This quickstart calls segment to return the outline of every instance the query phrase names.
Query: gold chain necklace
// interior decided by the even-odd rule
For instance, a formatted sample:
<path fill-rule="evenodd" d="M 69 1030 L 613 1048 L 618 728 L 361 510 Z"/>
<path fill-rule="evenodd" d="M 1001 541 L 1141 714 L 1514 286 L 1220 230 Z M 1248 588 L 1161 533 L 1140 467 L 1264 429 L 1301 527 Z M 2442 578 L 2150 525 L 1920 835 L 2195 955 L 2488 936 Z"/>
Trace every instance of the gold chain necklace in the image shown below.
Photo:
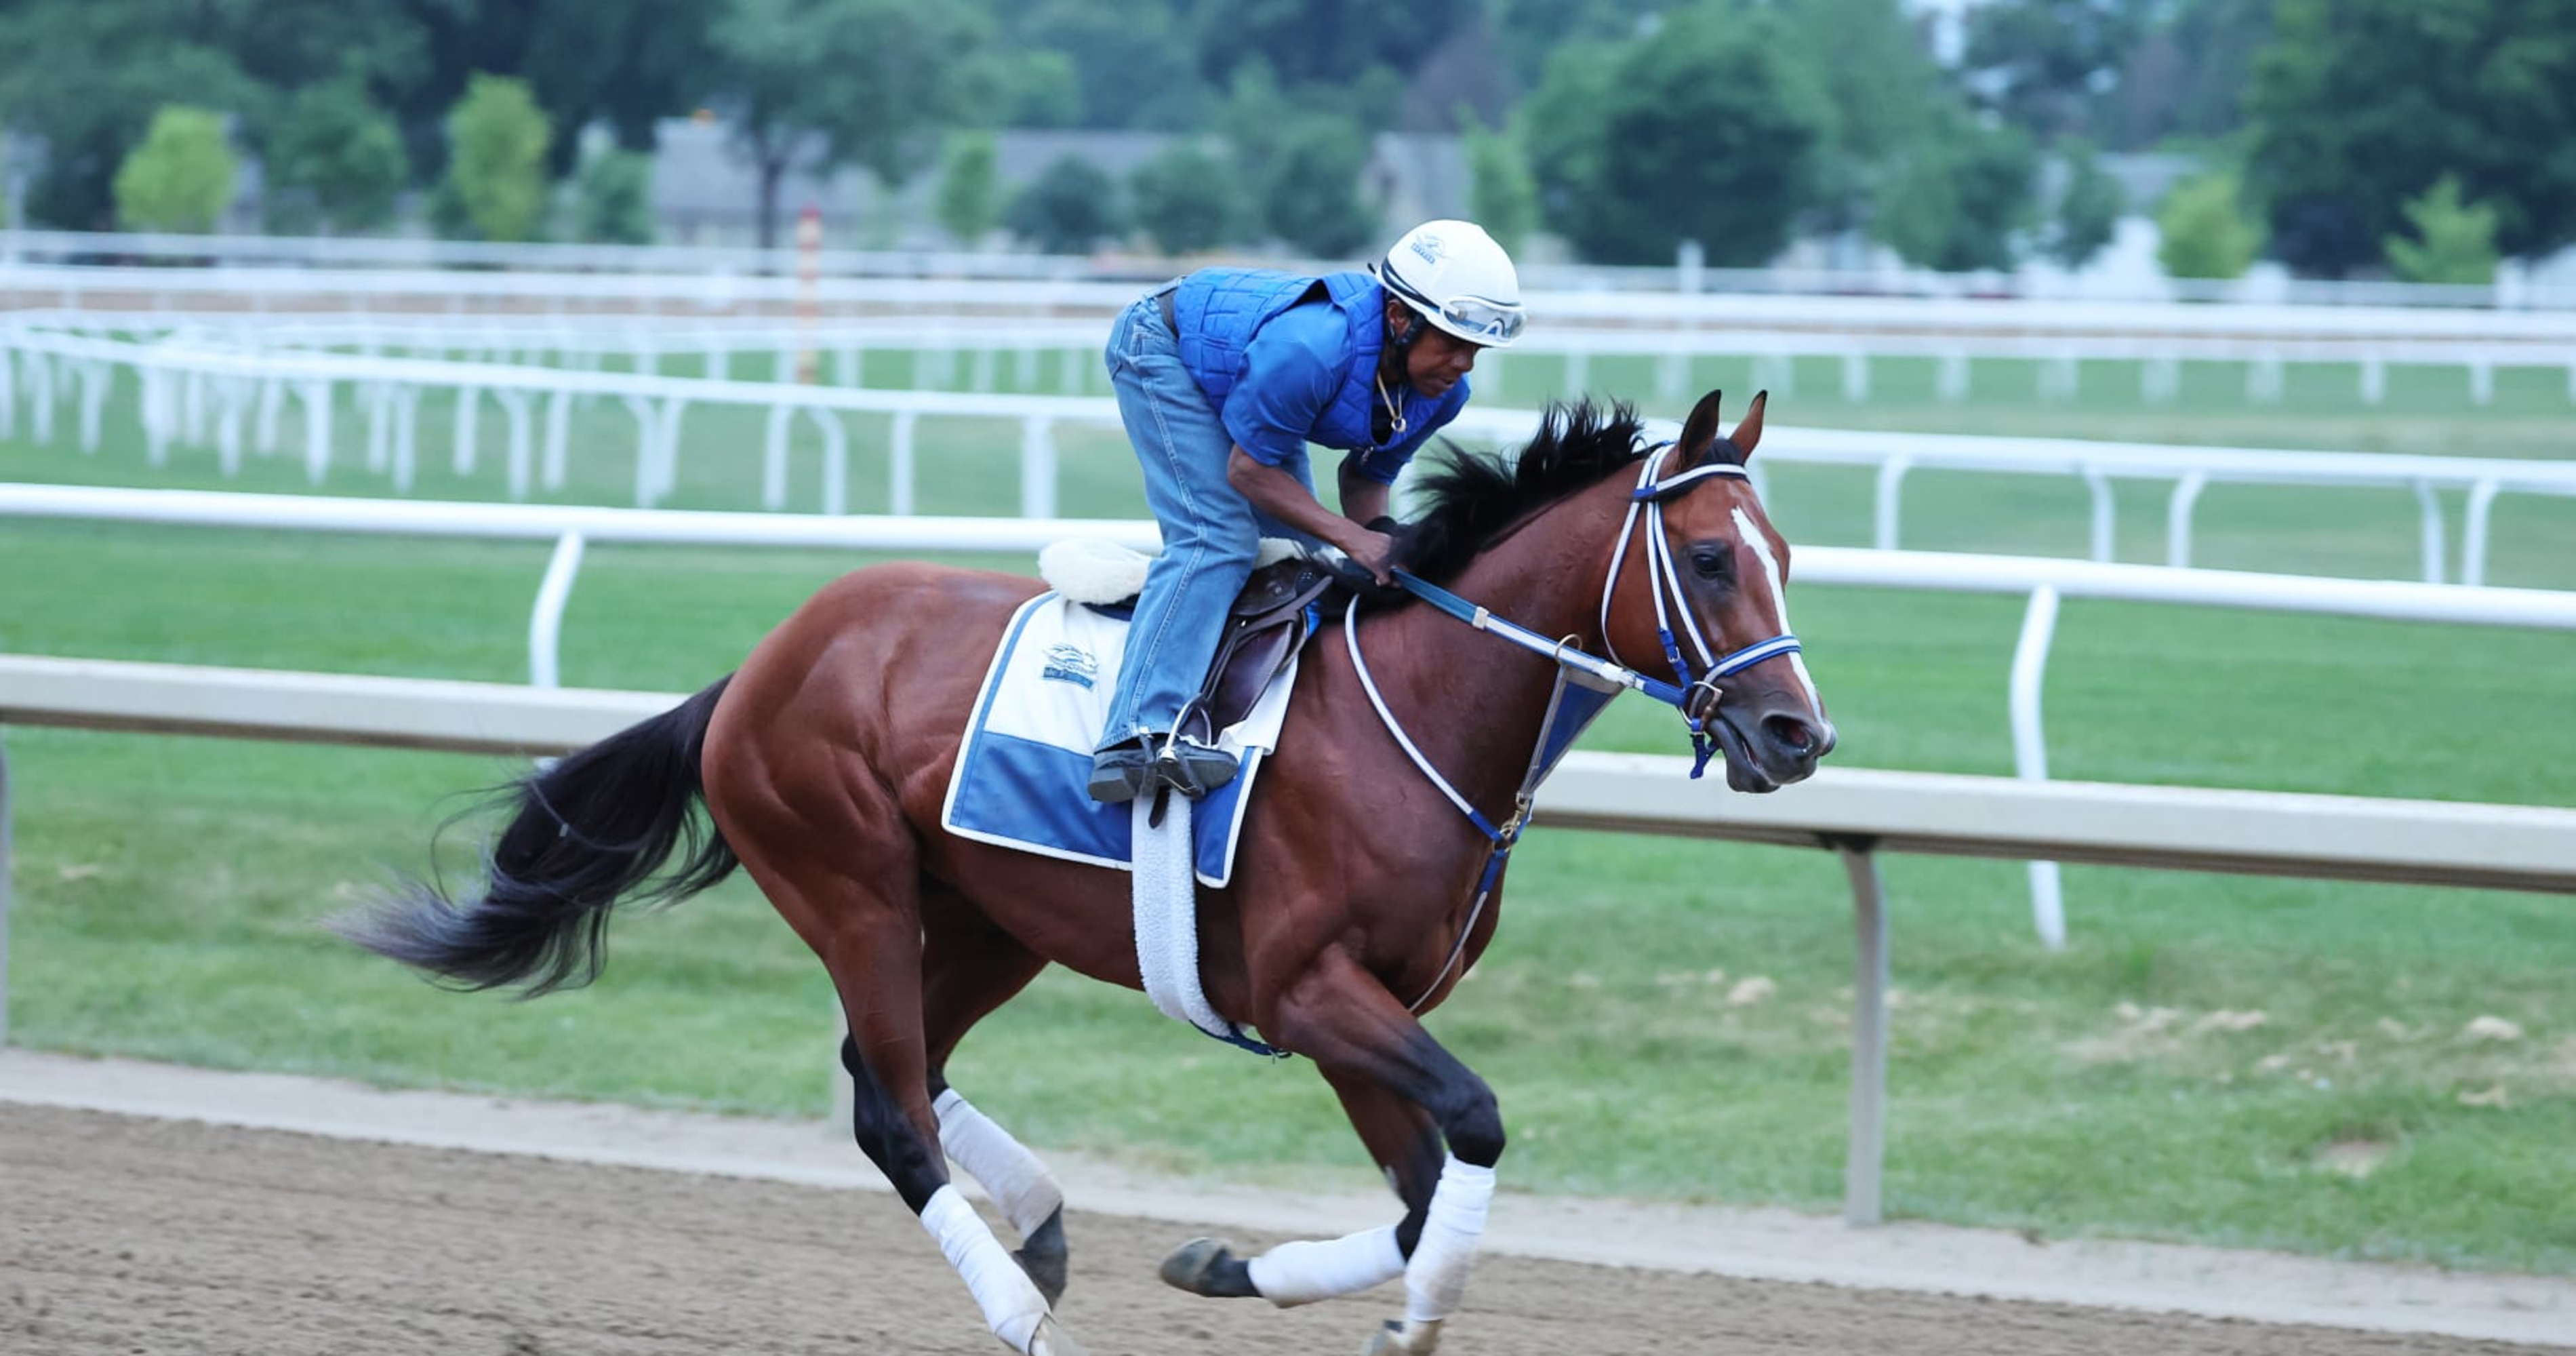
<path fill-rule="evenodd" d="M 1403 436 L 1407 430 L 1407 422 L 1398 403 L 1390 394 L 1383 379 L 1383 372 L 1375 372 L 1376 389 L 1389 414 L 1391 431 L 1390 440 Z"/>

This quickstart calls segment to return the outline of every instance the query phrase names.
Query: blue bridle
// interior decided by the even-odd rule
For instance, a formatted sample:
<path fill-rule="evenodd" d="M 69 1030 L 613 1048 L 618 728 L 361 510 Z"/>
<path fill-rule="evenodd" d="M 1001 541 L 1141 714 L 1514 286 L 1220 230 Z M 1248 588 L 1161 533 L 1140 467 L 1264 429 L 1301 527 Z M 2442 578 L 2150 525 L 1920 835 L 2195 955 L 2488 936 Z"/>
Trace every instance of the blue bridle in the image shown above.
<path fill-rule="evenodd" d="M 1410 1006 L 1419 1011 L 1455 968 L 1482 909 L 1532 811 L 1536 790 L 1610 698 L 1623 690 L 1636 690 L 1681 712 L 1696 754 L 1690 776 L 1700 778 L 1719 747 L 1707 726 L 1721 697 L 1718 681 L 1770 659 L 1802 652 L 1800 641 L 1787 632 L 1724 654 L 1713 653 L 1696 620 L 1664 534 L 1663 503 L 1709 479 L 1750 480 L 1742 465 L 1715 461 L 1663 479 L 1657 475 L 1673 447 L 1668 444 L 1653 451 L 1643 464 L 1605 581 L 1599 617 L 1607 659 L 1539 634 L 1399 568 L 1393 578 L 1407 592 L 1460 621 L 1553 661 L 1560 671 L 1511 817 L 1499 827 L 1462 796 L 1418 750 L 1382 700 L 1359 649 L 1355 607 L 1345 614 L 1345 643 L 1356 673 L 1382 722 L 1417 768 L 1488 838 L 1491 849 L 1466 923 L 1434 983 Z M 1609 611 L 1625 562 L 1627 544 L 1643 518 L 1659 639 L 1678 682 L 1667 682 L 1639 672 L 1619 660 L 1609 641 Z M 1701 660 L 1696 671 L 1680 646 L 1684 637 Z M 1672 619 L 1677 612 L 1682 626 L 1677 636 Z"/>

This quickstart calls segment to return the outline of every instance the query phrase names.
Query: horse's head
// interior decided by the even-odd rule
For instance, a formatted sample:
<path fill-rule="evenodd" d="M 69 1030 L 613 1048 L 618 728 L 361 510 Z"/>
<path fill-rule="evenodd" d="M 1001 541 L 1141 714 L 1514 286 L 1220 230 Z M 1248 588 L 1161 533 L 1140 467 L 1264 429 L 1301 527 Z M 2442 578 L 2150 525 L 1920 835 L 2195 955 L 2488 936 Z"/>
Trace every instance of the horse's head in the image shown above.
<path fill-rule="evenodd" d="M 1719 436 L 1720 392 L 1711 391 L 1693 410 L 1678 442 L 1640 477 L 1614 572 L 1605 589 L 1601 624 L 1609 651 L 1642 672 L 1675 671 L 1687 691 L 1682 711 L 1707 729 L 1725 752 L 1728 784 L 1737 791 L 1766 792 L 1810 776 L 1837 738 L 1790 632 L 1785 596 L 1791 552 L 1768 518 L 1744 469 L 1761 435 L 1767 392 L 1757 395 L 1730 437 Z"/>

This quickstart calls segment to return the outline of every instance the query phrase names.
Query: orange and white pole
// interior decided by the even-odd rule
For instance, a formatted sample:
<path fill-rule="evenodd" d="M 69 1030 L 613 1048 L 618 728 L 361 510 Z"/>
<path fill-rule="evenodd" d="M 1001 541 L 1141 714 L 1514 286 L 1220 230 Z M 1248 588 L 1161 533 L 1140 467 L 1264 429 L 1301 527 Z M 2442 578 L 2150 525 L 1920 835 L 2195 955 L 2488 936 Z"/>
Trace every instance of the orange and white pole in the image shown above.
<path fill-rule="evenodd" d="M 819 208 L 809 203 L 800 213 L 795 234 L 798 257 L 798 283 L 796 311 L 800 339 L 794 365 L 794 380 L 800 384 L 814 384 L 817 376 L 815 338 L 819 309 L 819 258 L 822 230 Z"/>

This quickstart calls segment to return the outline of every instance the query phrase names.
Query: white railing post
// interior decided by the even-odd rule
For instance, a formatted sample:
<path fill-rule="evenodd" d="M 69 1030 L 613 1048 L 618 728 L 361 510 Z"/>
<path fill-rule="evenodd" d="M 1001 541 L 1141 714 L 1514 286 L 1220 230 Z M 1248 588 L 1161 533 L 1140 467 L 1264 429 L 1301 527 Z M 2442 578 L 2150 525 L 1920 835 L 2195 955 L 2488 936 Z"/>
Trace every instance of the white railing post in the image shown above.
<path fill-rule="evenodd" d="M 15 435 L 18 372 L 16 355 L 10 348 L 0 345 L 0 439 L 13 439 Z"/>
<path fill-rule="evenodd" d="M 2465 515 L 2462 554 L 2461 584 L 2473 587 L 2484 586 L 2492 506 L 2502 486 L 2492 477 L 2479 479 L 2470 492 Z"/>
<path fill-rule="evenodd" d="M 1855 904 L 1855 994 L 1849 1136 L 1846 1167 L 1845 1222 L 1855 1226 L 1877 1225 L 1882 1219 L 1886 1068 L 1888 1048 L 1889 925 L 1883 888 L 1874 855 L 1865 846 L 1837 845 L 1849 879 Z"/>
<path fill-rule="evenodd" d="M 461 478 L 475 473 L 479 457 L 479 411 L 481 403 L 481 389 L 471 385 L 462 385 L 457 388 L 455 400 L 452 464 L 453 473 Z"/>
<path fill-rule="evenodd" d="M 891 420 L 889 478 L 889 515 L 897 517 L 909 517 L 915 513 L 915 438 L 918 416 L 914 411 L 904 410 L 896 413 Z"/>
<path fill-rule="evenodd" d="M 559 687 L 559 640 L 562 619 L 586 545 L 581 533 L 569 530 L 559 537 L 540 586 L 531 616 L 529 632 L 531 685 L 542 688 Z"/>
<path fill-rule="evenodd" d="M 848 511 L 849 440 L 845 425 L 837 411 L 819 407 L 809 407 L 808 413 L 820 427 L 824 437 L 823 466 L 823 513 L 829 516 L 844 516 Z"/>
<path fill-rule="evenodd" d="M 2359 395 L 2364 404 L 2376 407 L 2384 403 L 2386 395 L 2386 367 L 2384 359 L 2375 354 L 2363 358 L 2360 364 L 2359 381 Z"/>
<path fill-rule="evenodd" d="M 226 376 L 218 379 L 214 394 L 217 406 L 216 423 L 218 462 L 222 474 L 229 478 L 237 476 L 242 462 L 246 430 L 253 396 L 249 378 Z"/>
<path fill-rule="evenodd" d="M 389 387 L 388 393 L 394 428 L 392 455 L 393 487 L 399 493 L 408 493 L 414 486 L 416 466 L 418 411 L 422 388 L 407 383 Z"/>
<path fill-rule="evenodd" d="M 795 407 L 780 402 L 769 407 L 765 421 L 762 472 L 762 505 L 765 510 L 776 511 L 785 508 L 788 464 L 789 423 L 796 412 Z"/>
<path fill-rule="evenodd" d="M 2207 483 L 2207 473 L 2194 469 L 2178 479 L 2168 507 L 2168 564 L 2176 568 L 2189 568 L 2192 552 L 2192 518 L 2197 499 Z"/>
<path fill-rule="evenodd" d="M 48 355 L 38 351 L 30 351 L 25 356 L 25 389 L 30 401 L 30 439 L 41 445 L 49 445 L 53 437 L 53 419 L 55 391 L 52 369 Z"/>
<path fill-rule="evenodd" d="M 2009 700 L 2017 776 L 2029 781 L 2047 781 L 2048 773 L 2042 709 L 2042 690 L 2060 599 L 2055 587 L 2042 585 L 2032 590 L 2012 664 Z M 2045 946 L 2052 950 L 2063 949 L 2065 936 L 2060 870 L 2054 861 L 2032 861 L 2029 866 L 2035 927 Z"/>
<path fill-rule="evenodd" d="M 2102 562 L 2112 562 L 2116 553 L 2116 501 L 2109 477 L 2097 466 L 2087 465 L 2081 470 L 2090 494 L 2091 513 L 2090 558 Z"/>
<path fill-rule="evenodd" d="M 2483 407 L 2492 404 L 2494 396 L 2494 384 L 2495 366 L 2491 359 L 2481 356 L 2470 361 L 2467 365 L 2470 395 L 2474 404 Z"/>
<path fill-rule="evenodd" d="M 508 496 L 515 502 L 529 498 L 533 455 L 533 418 L 530 392 L 514 388 L 495 388 L 493 395 L 505 413 L 509 440 L 505 469 Z"/>
<path fill-rule="evenodd" d="M 636 460 L 634 503 L 637 508 L 650 508 L 653 502 L 654 462 L 658 441 L 659 420 L 649 397 L 639 394 L 626 394 L 621 399 L 637 425 Z"/>
<path fill-rule="evenodd" d="M 321 380 L 306 380 L 297 385 L 304 404 L 306 425 L 306 469 L 309 483 L 320 485 L 327 473 L 332 454 L 332 427 L 333 383 Z"/>
<path fill-rule="evenodd" d="M 1865 352 L 1854 348 L 1841 356 L 1843 398 L 1848 403 L 1863 403 L 1869 398 L 1871 386 L 1871 371 L 1869 355 Z"/>
<path fill-rule="evenodd" d="M 542 477 L 542 484 L 550 492 L 562 489 L 566 482 L 568 471 L 569 418 L 575 396 L 566 390 L 552 393 L 548 403 Z"/>
<path fill-rule="evenodd" d="M 2413 486 L 2418 503 L 2421 526 L 2421 563 L 2424 582 L 2437 584 L 2442 582 L 2447 551 L 2442 511 L 2438 495 L 2429 480 L 2417 479 Z"/>
<path fill-rule="evenodd" d="M 256 427 L 255 448 L 263 457 L 272 456 L 281 450 L 281 419 L 286 394 L 283 379 L 272 375 L 260 379 L 258 410 L 255 417 Z"/>
<path fill-rule="evenodd" d="M 1913 462 L 1910 456 L 1898 453 L 1881 464 L 1876 479 L 1873 544 L 1879 550 L 1896 550 L 1900 539 L 1901 485 Z"/>
<path fill-rule="evenodd" d="M 1967 399 L 1971 389 L 1970 359 L 1966 353 L 1954 350 L 1940 355 L 1936 377 L 1936 397 L 1944 403 L 1958 403 Z"/>
<path fill-rule="evenodd" d="M 1021 466 L 1021 516 L 1031 518 L 1052 518 L 1056 516 L 1057 467 L 1051 420 L 1034 416 L 1024 420 Z"/>
<path fill-rule="evenodd" d="M 83 454 L 96 454 L 101 448 L 104 407 L 113 381 L 113 370 L 106 362 L 93 360 L 80 363 L 77 369 L 80 380 L 79 441 Z"/>

